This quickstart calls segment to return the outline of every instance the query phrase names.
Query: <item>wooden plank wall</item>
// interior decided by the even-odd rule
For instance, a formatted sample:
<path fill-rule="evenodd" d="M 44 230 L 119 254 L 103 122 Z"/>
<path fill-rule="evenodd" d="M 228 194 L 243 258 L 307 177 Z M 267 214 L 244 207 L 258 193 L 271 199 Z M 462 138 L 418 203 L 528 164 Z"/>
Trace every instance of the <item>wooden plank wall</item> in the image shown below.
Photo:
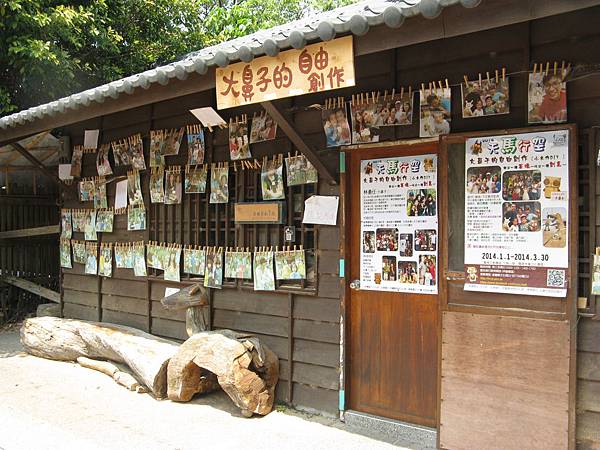
<path fill-rule="evenodd" d="M 577 428 L 578 445 L 582 449 L 596 449 L 600 447 L 600 320 L 581 319 L 579 324 L 578 351 Z"/>
<path fill-rule="evenodd" d="M 334 94 L 349 98 L 351 94 L 411 85 L 416 89 L 423 82 L 448 78 L 453 87 L 453 131 L 489 130 L 513 127 L 526 127 L 527 79 L 525 72 L 536 62 L 560 60 L 588 63 L 596 62 L 597 49 L 600 44 L 600 31 L 591 25 L 600 22 L 600 7 L 589 10 L 481 32 L 476 34 L 410 46 L 358 57 L 356 61 L 357 87 L 340 90 Z M 339 351 L 339 291 L 338 265 L 339 231 L 336 227 L 321 227 L 318 231 L 318 287 L 316 295 L 269 293 L 257 293 L 241 289 L 224 289 L 214 293 L 213 323 L 218 329 L 227 327 L 257 333 L 276 351 L 282 363 L 282 381 L 278 391 L 278 400 L 333 413 L 337 411 Z M 65 314 L 74 317 L 109 320 L 134 325 L 168 337 L 183 339 L 185 335 L 183 316 L 178 313 L 165 312 L 158 303 L 164 292 L 165 283 L 134 278 L 130 271 L 116 271 L 112 279 L 99 281 L 94 277 L 81 275 L 76 269 L 65 271 L 64 288 Z M 74 145 L 81 144 L 85 128 L 102 128 L 101 141 L 105 142 L 139 132 L 145 136 L 145 148 L 147 154 L 149 130 L 195 123 L 187 109 L 214 104 L 214 92 L 206 91 L 75 124 L 65 128 Z M 460 84 L 465 74 L 474 79 L 478 73 L 503 67 L 517 74 L 511 77 L 511 115 L 463 120 L 460 116 Z M 281 105 L 309 144 L 313 146 L 333 173 L 339 173 L 337 152 L 325 148 L 320 112 L 310 106 L 324 101 L 325 95 L 311 95 L 281 101 Z M 575 80 L 569 84 L 569 118 L 581 128 L 600 123 L 600 84 L 594 76 Z M 418 122 L 408 127 L 391 127 L 382 131 L 381 140 L 418 137 Z M 125 221 L 121 217 L 117 220 L 115 233 L 102 236 L 106 240 L 135 240 L 125 229 Z M 219 149 L 227 140 L 227 131 L 217 131 L 212 138 L 215 148 L 215 161 L 227 159 Z M 266 155 L 291 150 L 290 142 L 284 138 L 264 147 Z M 225 119 L 244 113 L 251 115 L 258 107 L 245 107 L 222 112 Z M 85 155 L 83 176 L 94 176 L 92 155 Z M 148 204 L 147 177 L 143 176 L 142 183 Z M 319 190 L 337 193 L 336 189 L 321 184 Z M 109 188 L 109 205 L 113 202 L 114 186 Z M 137 239 L 147 239 L 146 233 L 138 233 Z M 64 206 L 83 207 L 75 202 Z"/>

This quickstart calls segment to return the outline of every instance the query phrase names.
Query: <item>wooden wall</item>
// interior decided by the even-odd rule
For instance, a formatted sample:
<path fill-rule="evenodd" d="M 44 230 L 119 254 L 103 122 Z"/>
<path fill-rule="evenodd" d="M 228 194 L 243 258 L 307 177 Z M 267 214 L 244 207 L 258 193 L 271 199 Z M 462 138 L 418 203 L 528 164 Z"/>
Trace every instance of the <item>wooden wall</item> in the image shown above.
<path fill-rule="evenodd" d="M 410 85 L 417 89 L 423 83 L 448 78 L 453 87 L 452 132 L 477 131 L 526 126 L 527 90 L 527 71 L 537 62 L 563 60 L 575 63 L 598 63 L 600 32 L 595 25 L 600 21 L 600 7 L 458 37 L 360 56 L 356 60 L 357 86 L 335 92 L 348 98 L 350 94 Z M 257 333 L 278 354 L 282 365 L 282 380 L 278 389 L 278 400 L 335 414 L 338 406 L 340 285 L 338 274 L 339 230 L 335 227 L 318 227 L 318 286 L 315 293 L 255 293 L 243 288 L 225 289 L 213 292 L 213 325 L 217 328 L 230 328 Z M 163 311 L 158 302 L 168 284 L 153 278 L 134 278 L 130 270 L 116 270 L 112 279 L 103 279 L 81 275 L 82 267 L 64 271 L 64 311 L 66 316 L 109 321 L 137 326 L 163 336 L 184 339 L 185 332 L 182 314 Z M 101 141 L 105 142 L 139 132 L 146 136 L 150 130 L 196 123 L 187 109 L 215 104 L 213 91 L 206 91 L 75 124 L 65 128 L 74 145 L 81 143 L 85 128 L 102 128 Z M 512 75 L 510 81 L 511 95 L 509 115 L 476 119 L 461 119 L 460 86 L 464 75 L 474 78 L 478 73 L 503 67 Z M 282 105 L 309 144 L 315 147 L 329 169 L 338 174 L 337 151 L 326 149 L 320 115 L 311 105 L 323 102 L 324 95 L 310 95 L 282 101 Z M 569 121 L 577 124 L 581 129 L 600 124 L 600 77 L 594 75 L 569 82 Z M 124 217 L 117 217 L 115 232 L 101 237 L 108 241 L 149 239 L 148 232 L 128 233 Z M 416 120 L 412 127 L 385 129 L 381 139 L 415 138 L 419 134 Z M 226 160 L 226 131 L 218 131 L 208 137 L 214 145 L 214 161 Z M 273 154 L 293 150 L 290 143 L 279 130 L 277 142 L 260 146 L 261 154 Z M 222 112 L 225 119 L 243 113 L 253 114 L 259 107 L 245 107 Z M 83 176 L 94 176 L 93 155 L 84 155 Z M 319 184 L 322 193 L 337 193 L 337 188 Z M 144 175 L 142 185 L 148 202 L 147 179 Z M 109 188 L 109 205 L 113 203 L 114 185 Z M 73 201 L 65 207 L 86 207 Z"/>

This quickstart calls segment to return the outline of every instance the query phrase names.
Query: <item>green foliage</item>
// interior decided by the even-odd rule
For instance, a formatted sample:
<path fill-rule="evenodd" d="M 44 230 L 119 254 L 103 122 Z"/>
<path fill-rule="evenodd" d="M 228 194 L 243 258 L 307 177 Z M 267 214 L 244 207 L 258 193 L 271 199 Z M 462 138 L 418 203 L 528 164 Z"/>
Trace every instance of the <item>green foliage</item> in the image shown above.
<path fill-rule="evenodd" d="M 51 101 L 58 98 L 175 60 L 190 52 L 204 47 L 298 19 L 308 12 L 323 11 L 355 2 L 356 0 L 86 0 L 71 1 L 51 0 L 0 0 L 0 115 Z"/>

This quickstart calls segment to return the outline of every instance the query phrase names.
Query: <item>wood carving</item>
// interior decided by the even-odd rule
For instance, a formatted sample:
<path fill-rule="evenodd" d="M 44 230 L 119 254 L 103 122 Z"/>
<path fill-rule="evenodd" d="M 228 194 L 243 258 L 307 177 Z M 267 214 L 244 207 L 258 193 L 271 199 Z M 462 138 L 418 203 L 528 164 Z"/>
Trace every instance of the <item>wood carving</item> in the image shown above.
<path fill-rule="evenodd" d="M 166 395 L 166 378 L 169 359 L 177 352 L 179 345 L 129 327 L 111 324 L 49 317 L 26 319 L 21 328 L 21 341 L 26 351 L 32 355 L 55 360 L 76 361 L 81 357 L 96 359 L 103 359 L 126 364 L 132 371 L 138 382 L 146 386 L 155 397 L 163 399 Z M 101 366 L 86 359 L 79 362 L 83 365 L 96 365 L 94 368 L 115 377 L 114 371 L 106 365 Z M 124 385 L 136 388 L 128 378 L 121 372 L 115 376 L 123 381 Z"/>
<path fill-rule="evenodd" d="M 255 337 L 226 330 L 196 333 L 182 344 L 177 354 L 172 357 L 168 367 L 168 398 L 174 401 L 189 401 L 195 393 L 204 392 L 210 388 L 210 374 L 214 374 L 219 384 L 241 410 L 244 416 L 249 417 L 254 413 L 266 416 L 272 409 L 275 389 L 279 374 L 279 363 L 276 355 Z"/>
<path fill-rule="evenodd" d="M 189 337 L 196 333 L 209 330 L 209 316 L 210 312 L 208 306 L 208 297 L 206 289 L 199 283 L 197 283 L 161 299 L 161 303 L 165 309 L 172 310 L 177 310 L 186 309 L 186 330 Z"/>

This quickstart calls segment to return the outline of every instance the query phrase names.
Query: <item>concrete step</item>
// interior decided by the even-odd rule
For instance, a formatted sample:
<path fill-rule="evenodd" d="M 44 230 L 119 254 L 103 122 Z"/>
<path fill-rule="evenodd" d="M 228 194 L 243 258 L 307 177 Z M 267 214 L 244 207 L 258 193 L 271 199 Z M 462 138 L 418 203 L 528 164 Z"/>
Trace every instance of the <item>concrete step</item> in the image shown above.
<path fill-rule="evenodd" d="M 409 448 L 415 450 L 425 450 L 436 449 L 437 441 L 437 430 L 422 426 L 351 410 L 347 410 L 344 414 L 344 421 L 349 430 L 369 437 L 402 447 Z"/>

